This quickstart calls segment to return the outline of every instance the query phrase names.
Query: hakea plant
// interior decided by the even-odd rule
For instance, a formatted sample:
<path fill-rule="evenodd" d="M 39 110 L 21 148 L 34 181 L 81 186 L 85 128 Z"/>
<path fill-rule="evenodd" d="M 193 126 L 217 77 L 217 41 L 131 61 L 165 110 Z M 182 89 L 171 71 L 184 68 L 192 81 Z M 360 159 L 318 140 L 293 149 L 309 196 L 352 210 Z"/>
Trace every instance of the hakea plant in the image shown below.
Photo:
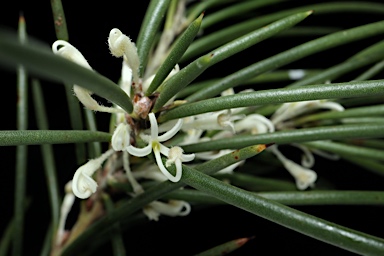
<path fill-rule="evenodd" d="M 30 37 L 26 42 L 24 20 L 20 18 L 19 39 L 5 30 L 0 33 L 0 62 L 3 66 L 18 67 L 19 89 L 18 131 L 0 131 L 0 145 L 17 147 L 18 163 L 15 202 L 15 216 L 8 233 L 4 233 L 2 250 L 7 251 L 7 246 L 12 240 L 14 256 L 22 254 L 25 193 L 25 145 L 41 144 L 44 154 L 52 212 L 51 235 L 47 235 L 44 250 L 54 255 L 73 255 L 82 251 L 90 253 L 106 241 L 111 241 L 115 253 L 130 252 L 130 244 L 124 245 L 121 235 L 136 219 L 162 221 L 161 216 L 177 217 L 193 214 L 195 205 L 226 203 L 319 240 L 356 253 L 378 255 L 384 252 L 384 239 L 350 229 L 283 205 L 360 204 L 383 205 L 383 191 L 346 191 L 330 190 L 316 181 L 322 175 L 316 172 L 315 158 L 348 161 L 383 176 L 383 107 L 378 97 L 384 93 L 384 80 L 369 80 L 383 69 L 384 43 L 380 41 L 366 48 L 339 64 L 321 69 L 280 69 L 285 65 L 322 51 L 384 33 L 384 20 L 339 31 L 335 28 L 316 27 L 309 30 L 296 25 L 309 17 L 314 12 L 319 14 L 345 11 L 384 14 L 384 4 L 361 2 L 327 3 L 290 8 L 255 18 L 251 14 L 260 7 L 274 7 L 280 0 L 252 1 L 221 1 L 151 0 L 137 39 L 128 37 L 124 28 L 111 28 L 109 35 L 105 35 L 111 57 L 122 59 L 121 76 L 117 84 L 94 71 L 82 53 L 68 41 L 64 14 L 60 1 L 51 1 L 58 40 L 52 43 L 52 51 Z M 63 131 L 48 130 L 39 80 L 32 81 L 36 113 L 40 130 L 26 130 L 26 89 L 25 69 L 30 74 L 65 83 L 66 87 L 73 130 Z M 200 75 L 209 68 L 273 36 L 295 32 L 300 35 L 318 31 L 319 37 L 238 70 L 207 81 L 200 79 Z M 60 200 L 50 144 L 75 143 L 79 164 L 71 180 L 66 181 L 64 198 Z M 284 178 L 290 175 L 290 180 L 259 178 L 259 174 L 241 167 L 254 165 L 271 173 L 285 168 Z M 111 113 L 109 133 L 95 130 L 94 112 Z M 240 247 L 248 238 L 228 242 L 204 253 L 215 255 Z M 83 199 L 79 217 L 71 229 L 65 224 L 77 198 Z M 209 31 L 209 27 L 244 14 L 246 19 L 217 31 Z M 286 84 L 286 88 L 259 90 L 253 84 L 278 80 Z M 352 79 L 333 83 L 344 75 L 369 65 L 366 70 Z M 79 101 L 84 108 L 85 117 L 89 130 L 83 130 Z M 112 102 L 110 106 L 100 103 L 93 94 Z M 102 153 L 99 142 L 110 142 Z M 293 152 L 302 152 L 301 163 Z M 98 243 L 87 246 L 90 238 Z M 85 143 L 91 151 L 86 156 Z"/>

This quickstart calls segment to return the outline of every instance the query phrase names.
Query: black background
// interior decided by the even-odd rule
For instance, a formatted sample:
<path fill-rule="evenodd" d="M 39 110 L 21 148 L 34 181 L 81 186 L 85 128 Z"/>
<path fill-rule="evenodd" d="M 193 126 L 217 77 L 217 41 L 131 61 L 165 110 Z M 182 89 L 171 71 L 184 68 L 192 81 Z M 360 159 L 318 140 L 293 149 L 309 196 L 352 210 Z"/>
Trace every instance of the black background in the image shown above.
<path fill-rule="evenodd" d="M 353 254 L 279 226 L 275 224 L 230 206 L 219 206 L 209 209 L 192 209 L 192 214 L 186 217 L 174 218 L 162 217 L 159 222 L 153 222 L 127 230 L 124 234 L 128 255 L 191 255 L 232 239 L 254 236 L 252 240 L 241 249 L 230 255 L 259 255 L 283 253 L 301 255 L 323 255 L 327 253 L 334 255 L 353 255 Z M 111 56 L 107 44 L 107 36 L 112 28 L 117 27 L 135 41 L 148 1 L 63 1 L 70 37 L 69 41 L 80 50 L 94 69 L 114 81 L 119 79 L 122 61 Z M 32 199 L 32 204 L 27 213 L 24 252 L 34 256 L 39 253 L 47 227 L 50 213 L 45 179 L 38 146 L 29 146 L 27 195 Z M 27 1 L 25 2 L 11 2 L 0 10 L 0 25 L 17 29 L 18 14 L 23 11 L 27 24 L 28 34 L 50 45 L 56 40 L 49 1 Z M 333 222 L 383 238 L 382 218 L 384 211 L 382 207 L 357 206 L 312 206 L 295 208 Z M 320 160 L 314 169 L 318 172 L 319 182 L 327 179 L 335 183 L 339 189 L 350 189 L 381 190 L 383 182 L 382 178 L 344 162 L 333 162 Z M 313 37 L 273 38 L 211 68 L 202 77 L 219 77 L 313 38 Z M 13 204 L 15 147 L 2 147 L 1 152 L 2 174 L 0 190 L 1 200 L 1 231 L 13 215 Z M 379 36 L 332 49 L 286 66 L 290 68 L 323 68 L 339 63 L 352 54 L 381 39 L 383 38 Z M 59 130 L 70 129 L 63 86 L 47 81 L 42 81 L 48 112 L 50 129 Z M 16 74 L 8 71 L 0 70 L 2 97 L 1 105 L 3 117 L 0 130 L 16 129 Z M 326 25 L 347 28 L 381 20 L 383 15 L 345 14 L 319 16 L 315 14 L 301 24 L 306 25 L 318 24 L 320 20 Z M 58 165 L 58 176 L 61 189 L 77 169 L 73 145 L 54 145 L 55 159 Z M 97 113 L 99 130 L 108 131 L 108 114 Z M 286 5 L 292 6 L 310 2 L 313 3 L 325 1 L 289 1 L 290 3 L 278 4 L 275 10 L 281 9 Z M 29 111 L 29 129 L 36 129 L 31 99 Z M 108 243 L 98 252 L 111 252 Z M 347 81 L 355 76 L 344 76 L 340 81 Z M 220 27 L 212 27 L 207 33 Z M 265 12 L 274 8 L 265 8 Z M 269 86 L 280 86 L 280 84 L 273 84 Z"/>

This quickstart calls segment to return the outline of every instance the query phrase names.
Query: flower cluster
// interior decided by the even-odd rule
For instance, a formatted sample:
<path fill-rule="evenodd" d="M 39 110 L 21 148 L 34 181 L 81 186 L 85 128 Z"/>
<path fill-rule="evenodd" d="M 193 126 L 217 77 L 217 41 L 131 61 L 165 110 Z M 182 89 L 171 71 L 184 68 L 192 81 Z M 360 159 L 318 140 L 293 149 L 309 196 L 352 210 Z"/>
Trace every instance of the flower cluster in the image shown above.
<path fill-rule="evenodd" d="M 73 87 L 75 95 L 86 108 L 91 110 L 112 113 L 114 117 L 115 128 L 111 140 L 111 148 L 97 158 L 90 160 L 76 171 L 71 183 L 73 195 L 83 199 L 89 198 L 97 191 L 98 185 L 93 176 L 97 170 L 101 169 L 103 163 L 109 159 L 113 162 L 99 181 L 99 187 L 104 188 L 106 183 L 104 179 L 116 180 L 119 170 L 124 170 L 125 176 L 132 188 L 131 196 L 137 196 L 145 191 L 139 181 L 146 179 L 161 181 L 168 180 L 172 182 L 178 182 L 182 177 L 183 163 L 190 162 L 196 159 L 205 160 L 215 159 L 231 152 L 230 148 L 212 152 L 204 152 L 193 154 L 184 154 L 182 146 L 205 141 L 229 138 L 237 134 L 262 134 L 284 129 L 295 129 L 295 124 L 291 122 L 292 118 L 317 109 L 345 110 L 340 104 L 329 101 L 314 101 L 286 103 L 276 110 L 273 115 L 269 118 L 259 114 L 251 113 L 246 114 L 245 108 L 230 109 L 202 114 L 164 123 L 159 126 L 155 113 L 150 112 L 154 99 L 144 95 L 156 74 L 150 73 L 144 77 L 140 77 L 139 72 L 140 62 L 135 44 L 118 29 L 114 28 L 110 33 L 108 39 L 109 50 L 114 57 L 123 58 L 120 86 L 127 95 L 134 99 L 132 113 L 127 113 L 117 105 L 109 107 L 100 105 L 92 96 L 92 92 L 77 85 Z M 278 149 L 278 145 L 273 145 L 270 150 L 294 178 L 298 189 L 303 190 L 313 187 L 318 175 L 311 169 L 315 163 L 312 151 L 302 145 L 292 145 L 301 148 L 305 155 L 301 165 L 287 158 Z M 160 214 L 171 216 L 184 216 L 190 212 L 190 205 L 185 201 L 171 200 L 167 202 L 155 201 L 143 208 L 143 212 L 147 215 L 149 219 L 158 220 Z M 93 70 L 81 53 L 74 47 L 67 42 L 58 39 L 52 46 L 53 52 L 86 68 Z M 131 171 L 131 162 L 134 157 L 141 158 L 153 154 L 156 165 L 147 162 L 137 166 Z M 231 173 L 245 161 L 240 161 L 221 170 L 222 173 Z M 73 197 L 68 196 L 68 201 L 62 211 L 62 223 L 70 208 L 69 204 L 73 203 Z M 177 145 L 169 147 L 168 144 L 180 131 L 181 135 Z M 169 74 L 166 80 L 176 74 L 180 70 L 177 64 Z M 232 88 L 222 92 L 221 96 L 231 95 L 235 93 Z M 61 227 L 58 242 L 62 239 L 64 229 Z M 170 172 L 169 167 L 174 166 L 174 172 Z M 172 104 L 174 97 L 166 105 Z"/>
<path fill-rule="evenodd" d="M 182 163 L 191 161 L 195 158 L 195 154 L 183 154 L 182 147 L 176 146 L 169 148 L 162 143 L 169 140 L 179 132 L 183 122 L 181 119 L 164 134 L 159 135 L 157 120 L 154 113 L 148 113 L 149 109 L 143 110 L 143 102 L 148 101 L 148 97 L 143 97 L 145 90 L 153 78 L 152 76 L 145 80 L 139 77 L 138 70 L 140 64 L 135 44 L 117 28 L 111 30 L 108 40 L 109 48 L 112 55 L 116 57 L 123 57 L 122 74 L 120 85 L 129 97 L 133 91 L 140 99 L 135 102 L 133 114 L 137 117 L 148 117 L 150 125 L 150 134 L 146 134 L 145 131 L 133 129 L 132 118 L 129 114 L 117 106 L 108 107 L 100 105 L 92 96 L 92 92 L 74 84 L 74 93 L 81 103 L 88 109 L 95 111 L 114 113 L 116 117 L 116 127 L 113 133 L 111 143 L 111 148 L 99 157 L 90 160 L 75 172 L 71 185 L 73 194 L 79 198 L 84 199 L 89 197 L 97 191 L 98 185 L 93 176 L 106 160 L 122 151 L 122 167 L 125 171 L 126 177 L 133 189 L 133 196 L 143 193 L 144 190 L 138 181 L 139 176 L 134 174 L 131 170 L 130 158 L 134 156 L 139 157 L 147 156 L 153 152 L 158 168 L 152 169 L 157 173 L 159 169 L 165 178 L 173 182 L 177 182 L 181 179 L 182 173 Z M 163 214 L 173 216 L 189 214 L 190 208 L 189 204 L 185 202 L 172 201 L 169 203 L 155 201 L 143 210 L 149 218 L 158 220 L 158 214 Z M 53 52 L 78 64 L 91 70 L 92 69 L 82 54 L 73 46 L 67 42 L 58 39 L 52 46 Z M 113 168 L 109 168 L 108 179 L 119 168 L 117 164 Z M 133 142 L 137 144 L 140 139 L 147 145 L 142 148 L 130 144 Z M 174 176 L 167 170 L 171 165 L 175 165 L 176 172 Z M 178 66 L 170 73 L 169 77 L 178 72 Z M 62 217 L 64 221 L 68 211 L 62 213 Z M 164 165 L 161 155 L 167 158 Z M 132 85 L 140 85 L 135 88 Z M 147 110 L 147 114 L 143 114 Z"/>

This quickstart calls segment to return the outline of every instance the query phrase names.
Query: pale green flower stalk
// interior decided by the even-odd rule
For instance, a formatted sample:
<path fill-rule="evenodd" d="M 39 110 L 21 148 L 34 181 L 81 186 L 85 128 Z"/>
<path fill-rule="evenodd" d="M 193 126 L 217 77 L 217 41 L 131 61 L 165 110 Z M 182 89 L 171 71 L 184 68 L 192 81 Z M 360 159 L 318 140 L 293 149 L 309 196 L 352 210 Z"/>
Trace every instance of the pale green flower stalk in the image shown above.
<path fill-rule="evenodd" d="M 384 20 L 347 28 L 321 26 L 322 14 L 348 12 L 384 15 L 384 5 L 380 3 L 356 2 L 333 2 L 281 9 L 279 0 L 247 1 L 220 1 L 152 0 L 149 4 L 137 38 L 130 37 L 129 27 L 113 28 L 105 36 L 105 51 L 121 61 L 120 78 L 116 83 L 93 69 L 77 46 L 68 41 L 64 12 L 60 1 L 51 1 L 58 40 L 51 42 L 51 52 L 38 43 L 19 42 L 8 32 L 0 30 L 0 64 L 9 68 L 19 67 L 18 74 L 25 84 L 23 69 L 41 78 L 65 83 L 73 130 L 49 130 L 46 124 L 34 131 L 25 130 L 27 116 L 20 107 L 18 111 L 18 131 L 0 131 L 0 146 L 18 146 L 18 160 L 26 156 L 25 145 L 76 143 L 76 159 L 81 162 L 73 171 L 73 179 L 64 181 L 65 194 L 60 207 L 51 201 L 52 221 L 41 254 L 60 255 L 91 254 L 98 251 L 100 246 L 110 240 L 114 255 L 135 254 L 133 242 L 124 238 L 124 232 L 130 232 L 133 225 L 145 224 L 149 221 L 167 221 L 167 217 L 184 217 L 211 205 L 228 204 L 318 240 L 358 254 L 379 255 L 384 251 L 384 239 L 329 222 L 285 205 L 383 205 L 384 191 L 365 191 L 358 188 L 350 193 L 330 188 L 338 186 L 327 180 L 322 166 L 340 161 L 353 162 L 363 174 L 365 170 L 384 176 L 383 156 L 384 140 L 382 96 L 384 92 L 384 80 L 380 80 L 384 53 L 384 42 L 377 42 L 360 50 L 340 63 L 327 63 L 325 67 L 284 67 L 304 58 L 366 38 L 375 38 L 384 32 Z M 25 172 L 21 168 L 26 160 L 18 162 L 14 226 L 5 231 L 0 250 L 6 253 L 10 239 L 14 244 L 13 253 L 20 256 L 23 243 Z M 277 40 L 285 46 L 283 38 L 309 36 L 315 37 L 261 60 L 265 40 Z M 210 244 L 208 250 L 198 255 L 214 255 L 233 250 L 252 240 L 245 238 L 235 240 L 227 238 L 225 244 Z M 110 120 L 110 131 L 97 131 L 93 112 L 106 112 Z M 39 85 L 34 91 L 38 119 L 46 119 Z M 47 147 L 43 154 L 48 178 L 54 170 L 51 149 Z M 74 224 L 69 225 L 69 216 L 80 200 L 80 214 Z M 52 200 L 58 197 L 54 179 L 47 178 Z M 309 26 L 313 12 L 319 20 L 315 27 Z M 175 249 L 174 254 L 183 255 L 174 242 L 168 250 Z M 209 68 L 221 71 L 215 77 L 204 78 L 212 74 Z M 90 130 L 81 130 L 83 116 Z M 279 88 L 267 87 L 271 82 L 279 82 Z M 174 234 L 159 238 L 168 243 Z M 79 102 L 87 111 L 83 113 L 76 107 Z M 24 94 L 20 96 L 21 107 L 27 100 Z M 100 149 L 100 142 L 106 142 L 103 153 Z M 279 241 L 270 236 L 277 249 Z M 345 74 L 352 74 L 357 79 L 346 78 Z M 256 10 L 265 14 L 255 17 Z M 194 243 L 203 243 L 195 236 Z M 256 50 L 256 56 L 246 54 Z M 201 252 L 188 248 L 194 254 Z M 103 105 L 97 97 L 105 99 Z"/>

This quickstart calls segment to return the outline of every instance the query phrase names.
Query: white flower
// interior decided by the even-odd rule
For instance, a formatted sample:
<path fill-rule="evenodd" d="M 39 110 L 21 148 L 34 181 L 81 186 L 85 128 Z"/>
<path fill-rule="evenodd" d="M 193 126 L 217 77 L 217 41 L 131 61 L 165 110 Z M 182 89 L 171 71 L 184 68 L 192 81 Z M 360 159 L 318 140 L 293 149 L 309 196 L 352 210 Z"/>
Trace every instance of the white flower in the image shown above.
<path fill-rule="evenodd" d="M 190 204 L 184 201 L 176 200 L 170 200 L 168 201 L 170 202 L 166 203 L 159 201 L 155 201 L 151 203 L 145 207 L 143 209 L 144 214 L 151 220 L 153 220 L 158 221 L 160 214 L 172 217 L 181 216 L 185 216 L 189 214 L 191 210 L 191 208 Z"/>
<path fill-rule="evenodd" d="M 85 199 L 91 196 L 95 192 L 97 188 L 97 184 L 91 176 L 100 168 L 103 162 L 115 152 L 112 148 L 103 154 L 99 158 L 89 160 L 88 162 L 79 168 L 77 170 L 74 175 L 72 182 L 72 190 L 75 196 L 82 199 Z"/>
<path fill-rule="evenodd" d="M 296 181 L 296 185 L 299 190 L 304 190 L 308 188 L 309 187 L 313 187 L 315 182 L 317 179 L 317 173 L 312 170 L 304 167 L 288 159 L 278 150 L 276 145 L 274 145 L 270 147 L 270 149 L 277 157 L 283 164 L 290 174 L 294 177 Z"/>
<path fill-rule="evenodd" d="M 283 162 L 283 163 L 285 167 L 291 174 L 295 179 L 296 181 L 296 185 L 299 190 L 304 190 L 308 188 L 309 187 L 313 187 L 315 182 L 317 179 L 317 174 L 313 170 L 305 168 L 302 166 L 288 159 L 287 160 Z"/>
<path fill-rule="evenodd" d="M 153 151 L 155 156 L 156 161 L 161 171 L 170 181 L 175 182 L 180 180 L 179 174 L 182 170 L 177 168 L 176 176 L 171 175 L 165 167 L 163 163 L 161 158 L 161 154 L 162 154 L 168 157 L 170 149 L 160 143 L 168 140 L 172 138 L 180 129 L 183 122 L 180 118 L 172 129 L 160 136 L 158 134 L 158 125 L 154 113 L 150 113 L 149 115 L 151 135 L 140 134 L 141 138 L 149 144 L 143 148 L 138 148 L 131 145 L 126 148 L 128 152 L 132 155 L 136 156 L 141 157 L 145 156 L 149 154 Z"/>

